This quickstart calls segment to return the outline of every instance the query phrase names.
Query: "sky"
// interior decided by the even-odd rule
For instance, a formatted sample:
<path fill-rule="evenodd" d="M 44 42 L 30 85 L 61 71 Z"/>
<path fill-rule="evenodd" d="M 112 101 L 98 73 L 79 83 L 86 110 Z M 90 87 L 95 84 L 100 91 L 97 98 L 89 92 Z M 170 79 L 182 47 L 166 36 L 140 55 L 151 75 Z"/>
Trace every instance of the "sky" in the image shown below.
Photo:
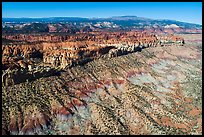
<path fill-rule="evenodd" d="M 22 17 L 103 17 L 122 16 L 127 15 L 157 19 L 167 19 L 187 22 L 191 23 L 202 24 L 202 2 L 2 2 L 2 17 L 13 17 L 17 18 Z"/>

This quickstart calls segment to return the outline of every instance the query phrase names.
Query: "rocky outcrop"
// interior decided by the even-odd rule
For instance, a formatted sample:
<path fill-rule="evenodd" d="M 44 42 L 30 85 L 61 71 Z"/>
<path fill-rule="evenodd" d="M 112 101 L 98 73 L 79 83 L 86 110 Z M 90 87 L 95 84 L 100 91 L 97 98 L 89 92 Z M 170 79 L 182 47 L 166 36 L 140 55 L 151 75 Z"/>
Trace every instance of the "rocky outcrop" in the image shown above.
<path fill-rule="evenodd" d="M 52 69 L 56 68 L 65 69 L 78 65 L 83 65 L 88 62 L 98 58 L 110 58 L 128 54 L 129 53 L 140 51 L 145 48 L 169 45 L 184 45 L 184 40 L 180 37 L 169 35 L 162 35 L 148 34 L 145 32 L 140 32 L 142 33 L 131 31 L 133 32 L 113 32 L 109 35 L 99 32 L 92 32 L 91 35 L 80 34 L 76 37 L 72 36 L 71 39 L 75 41 L 55 42 L 45 42 L 36 44 L 4 45 L 2 47 L 2 69 L 7 71 L 8 67 L 11 70 L 15 70 L 15 72 L 11 72 L 11 74 L 4 75 L 4 85 L 8 85 L 8 83 L 12 83 L 14 84 L 26 81 L 26 79 L 35 79 L 40 78 L 46 76 L 54 75 L 56 73 L 53 71 L 43 71 L 48 69 L 47 68 Z M 9 78 L 12 82 L 6 82 Z M 18 77 L 22 77 L 19 82 Z M 40 58 L 40 62 L 36 61 Z M 43 66 L 39 70 L 39 66 Z M 75 40 L 80 40 L 79 42 Z"/>
<path fill-rule="evenodd" d="M 66 40 L 61 40 L 62 36 L 56 36 L 57 40 L 52 40 L 52 36 L 35 36 L 21 35 L 17 36 L 7 37 L 8 39 L 23 40 L 36 41 L 34 40 L 40 41 L 44 38 L 53 42 L 46 42 L 38 44 L 22 45 L 6 45 L 2 46 L 3 53 L 2 55 L 6 57 L 31 58 L 42 58 L 44 63 L 52 65 L 54 67 L 58 67 L 65 68 L 66 66 L 70 66 L 84 60 L 97 58 L 104 54 L 109 53 L 109 57 L 117 56 L 138 51 L 144 48 L 157 46 L 170 45 L 175 44 L 180 45 L 184 44 L 184 40 L 181 38 L 176 36 L 170 35 L 163 36 L 163 35 L 148 34 L 147 32 L 129 31 L 131 32 L 106 32 L 108 33 L 100 32 L 92 32 L 88 34 L 80 33 L 75 36 L 71 36 Z M 57 43 L 56 41 L 62 41 Z"/>
<path fill-rule="evenodd" d="M 32 58 L 30 57 L 36 58 L 40 58 L 42 51 L 43 50 L 41 45 L 39 44 L 35 44 L 31 45 L 6 45 L 2 46 L 2 55 L 6 57 L 6 56 L 9 57 L 17 57 Z"/>

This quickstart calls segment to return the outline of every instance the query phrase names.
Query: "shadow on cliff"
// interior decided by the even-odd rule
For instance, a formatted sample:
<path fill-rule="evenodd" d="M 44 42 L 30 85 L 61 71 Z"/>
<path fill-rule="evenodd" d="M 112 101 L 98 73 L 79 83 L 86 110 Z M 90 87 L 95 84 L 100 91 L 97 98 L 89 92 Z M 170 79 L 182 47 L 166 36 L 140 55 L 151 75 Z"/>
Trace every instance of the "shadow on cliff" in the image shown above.
<path fill-rule="evenodd" d="M 117 52 L 117 56 L 121 56 L 133 53 L 138 52 L 140 52 L 144 49 L 148 47 L 137 47 L 133 50 L 135 51 L 119 51 Z"/>
<path fill-rule="evenodd" d="M 85 59 L 79 60 L 76 62 L 72 62 L 74 63 L 70 66 L 68 66 L 63 70 L 59 70 L 52 68 L 48 71 L 49 70 L 43 70 L 33 73 L 35 72 L 29 72 L 29 73 L 25 70 L 19 72 L 14 74 L 12 74 L 11 79 L 13 79 L 14 84 L 19 84 L 23 82 L 29 81 L 33 81 L 38 79 L 43 78 L 54 76 L 60 76 L 62 72 L 66 72 L 66 70 L 74 67 L 80 65 L 78 66 L 83 66 L 92 61 L 96 59 L 97 58 L 87 58 Z M 121 56 L 126 55 L 130 53 L 139 52 L 140 52 L 146 47 L 138 47 L 136 48 L 135 48 L 133 52 L 128 51 L 120 52 L 117 53 L 117 56 Z"/>
<path fill-rule="evenodd" d="M 45 70 L 33 73 L 29 73 L 25 72 L 26 71 L 19 73 L 21 74 L 13 75 L 14 84 L 19 84 L 23 82 L 30 81 L 28 82 L 32 81 L 42 78 L 44 78 L 54 76 L 60 76 L 62 71 L 63 72 L 65 71 L 61 70 L 49 69 L 51 70 L 47 71 Z"/>

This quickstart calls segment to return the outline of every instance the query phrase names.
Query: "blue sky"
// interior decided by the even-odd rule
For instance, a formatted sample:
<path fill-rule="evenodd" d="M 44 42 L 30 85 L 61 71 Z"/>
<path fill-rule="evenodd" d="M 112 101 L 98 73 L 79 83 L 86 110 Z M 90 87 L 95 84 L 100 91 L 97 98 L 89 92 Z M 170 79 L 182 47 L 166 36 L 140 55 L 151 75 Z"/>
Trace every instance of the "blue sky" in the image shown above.
<path fill-rule="evenodd" d="M 126 15 L 135 15 L 135 16 L 151 18 L 156 19 L 169 19 L 188 22 L 193 23 L 202 24 L 202 2 L 2 2 L 2 16 L 5 17 L 106 17 Z"/>

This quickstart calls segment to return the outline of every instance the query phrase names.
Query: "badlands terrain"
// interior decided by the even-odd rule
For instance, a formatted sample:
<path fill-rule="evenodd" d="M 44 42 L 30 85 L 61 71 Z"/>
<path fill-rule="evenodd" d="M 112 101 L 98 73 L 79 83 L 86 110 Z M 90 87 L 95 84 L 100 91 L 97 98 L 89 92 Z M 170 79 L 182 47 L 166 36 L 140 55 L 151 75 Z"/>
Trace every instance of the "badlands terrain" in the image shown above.
<path fill-rule="evenodd" d="M 32 34 L 7 34 L 2 36 L 3 40 L 2 51 L 2 134 L 20 135 L 24 134 L 47 135 L 72 135 L 76 134 L 85 135 L 150 135 L 202 135 L 202 34 L 170 34 L 158 33 L 142 30 L 134 31 L 125 31 L 103 32 L 99 31 L 89 32 L 80 32 L 68 35 Z"/>

